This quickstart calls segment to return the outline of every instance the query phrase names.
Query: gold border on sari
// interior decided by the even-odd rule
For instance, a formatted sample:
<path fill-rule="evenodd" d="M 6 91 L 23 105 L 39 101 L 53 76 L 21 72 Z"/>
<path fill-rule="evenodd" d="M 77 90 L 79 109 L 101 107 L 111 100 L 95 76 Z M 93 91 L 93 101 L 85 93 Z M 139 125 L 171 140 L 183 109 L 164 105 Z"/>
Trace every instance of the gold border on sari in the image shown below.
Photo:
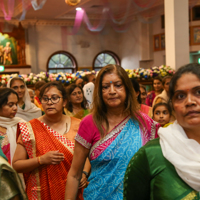
<path fill-rule="evenodd" d="M 180 200 L 193 200 L 198 199 L 197 196 L 198 192 L 197 191 L 193 191 L 190 193 L 185 197 Z"/>
<path fill-rule="evenodd" d="M 33 152 L 33 157 L 36 157 L 36 147 L 35 136 L 31 125 L 30 122 L 26 122 L 27 126 L 27 127 L 31 141 Z M 36 173 L 34 173 L 36 178 L 36 182 L 37 186 L 36 189 L 38 197 L 37 196 L 38 200 L 42 199 L 41 198 L 41 188 L 40 184 L 39 169 L 37 168 L 33 171 Z"/>

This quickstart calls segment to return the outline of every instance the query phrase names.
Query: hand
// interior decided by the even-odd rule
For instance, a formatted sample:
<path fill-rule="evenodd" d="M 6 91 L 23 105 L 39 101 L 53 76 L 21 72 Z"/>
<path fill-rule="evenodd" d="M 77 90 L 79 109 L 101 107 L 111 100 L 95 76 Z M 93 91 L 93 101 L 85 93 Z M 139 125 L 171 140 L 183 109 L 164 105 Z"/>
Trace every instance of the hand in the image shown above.
<path fill-rule="evenodd" d="M 79 185 L 79 189 L 84 187 L 85 189 L 89 183 L 87 182 L 87 178 L 85 174 L 83 173 L 82 172 L 82 177 L 80 182 Z"/>
<path fill-rule="evenodd" d="M 43 164 L 47 164 L 45 165 L 52 164 L 60 164 L 60 161 L 61 163 L 64 159 L 64 155 L 63 153 L 59 153 L 59 151 L 49 151 L 49 152 L 40 157 L 40 163 Z"/>

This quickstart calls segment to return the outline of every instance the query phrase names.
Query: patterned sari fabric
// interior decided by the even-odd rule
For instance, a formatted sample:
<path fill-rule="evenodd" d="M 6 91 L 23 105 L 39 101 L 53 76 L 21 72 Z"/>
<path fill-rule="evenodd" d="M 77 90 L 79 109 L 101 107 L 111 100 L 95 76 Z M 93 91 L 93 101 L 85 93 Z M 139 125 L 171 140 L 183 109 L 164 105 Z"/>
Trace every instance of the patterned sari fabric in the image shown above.
<path fill-rule="evenodd" d="M 146 102 L 145 100 L 146 105 L 152 107 L 153 101 L 156 96 L 155 92 L 153 91 L 152 91 L 147 94 Z"/>
<path fill-rule="evenodd" d="M 34 97 L 34 104 L 43 111 L 44 111 L 41 103 L 39 98 L 38 97 Z"/>
<path fill-rule="evenodd" d="M 34 119 L 29 122 L 21 123 L 19 124 L 23 142 L 27 151 L 29 158 L 32 158 L 40 156 L 50 151 L 55 151 L 59 150 L 59 152 L 63 153 L 65 158 L 60 164 L 56 165 L 43 165 L 31 172 L 25 174 L 26 190 L 29 199 L 64 199 L 66 181 L 68 172 L 71 166 L 73 155 L 74 147 L 74 143 L 58 133 L 43 123 L 36 119 Z M 78 195 L 77 200 L 82 200 L 82 191 L 79 191 Z"/>
<path fill-rule="evenodd" d="M 154 138 L 157 131 L 157 125 L 149 117 L 144 114 L 142 114 L 146 124 L 145 128 L 140 129 L 139 124 L 128 117 L 125 119 L 101 140 L 97 141 L 94 145 L 90 145 L 88 141 L 83 138 L 80 131 L 78 133 L 75 140 L 87 148 L 90 148 L 90 152 L 89 156 L 91 161 L 91 167 L 92 169 L 91 174 L 88 180 L 90 182 L 88 186 L 84 191 L 84 200 L 94 200 L 112 199 L 119 200 L 123 199 L 123 181 L 125 172 L 128 164 L 133 155 L 139 150 L 139 148 L 152 138 Z"/>
<path fill-rule="evenodd" d="M 7 161 L 0 148 L 0 199 L 2 200 L 13 199 L 18 200 L 16 199 L 24 200 L 28 200 L 27 196 L 25 192 L 20 179 L 17 173 L 10 165 Z"/>
<path fill-rule="evenodd" d="M 200 199 L 199 193 L 192 188 L 186 183 L 185 183 L 177 173 L 174 166 L 164 157 L 160 144 L 159 137 L 157 139 L 150 141 L 137 152 L 130 161 L 127 168 L 124 179 L 124 200 L 185 200 L 196 200 Z"/>
<path fill-rule="evenodd" d="M 142 104 L 141 103 L 140 111 L 146 114 L 151 118 L 152 118 L 152 107 Z"/>
<path fill-rule="evenodd" d="M 72 116 L 76 118 L 81 119 L 88 115 L 90 111 L 91 110 L 86 109 L 82 109 L 82 110 L 75 114 L 74 113 L 67 110 L 67 108 L 64 108 L 64 111 L 67 116 Z"/>
<path fill-rule="evenodd" d="M 10 148 L 10 142 L 9 142 L 7 134 L 1 131 L 0 132 L 0 137 L 1 135 L 0 140 L 1 148 L 3 152 L 6 157 L 8 162 L 9 162 L 10 165 L 11 163 Z"/>

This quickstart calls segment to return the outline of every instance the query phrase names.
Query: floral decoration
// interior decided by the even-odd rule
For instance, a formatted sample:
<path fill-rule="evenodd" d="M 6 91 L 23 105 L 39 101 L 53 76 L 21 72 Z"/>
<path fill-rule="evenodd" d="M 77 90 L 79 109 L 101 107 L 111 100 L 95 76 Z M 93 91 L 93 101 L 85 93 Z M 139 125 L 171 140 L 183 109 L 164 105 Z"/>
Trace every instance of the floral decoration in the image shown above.
<path fill-rule="evenodd" d="M 128 74 L 130 78 L 134 78 L 138 79 L 147 80 L 151 79 L 157 76 L 165 77 L 166 76 L 173 76 L 174 72 L 175 74 L 175 70 L 174 70 L 170 67 L 168 66 L 162 65 L 158 67 L 156 66 L 149 69 L 145 69 L 141 68 L 135 69 L 132 70 L 128 69 L 126 71 Z"/>
<path fill-rule="evenodd" d="M 6 85 L 9 79 L 15 77 L 19 77 L 23 79 L 25 81 L 26 85 L 33 85 L 38 81 L 43 81 L 47 82 L 54 81 L 60 81 L 64 84 L 69 84 L 73 82 L 78 78 L 82 78 L 88 74 L 92 73 L 97 75 L 98 73 L 99 72 L 91 71 L 86 71 L 88 72 L 82 71 L 78 71 L 74 73 L 65 73 L 61 72 L 54 74 L 50 74 L 47 72 L 41 72 L 38 74 L 31 73 L 29 74 L 24 74 L 20 75 L 16 74 L 7 75 L 7 74 L 0 75 L 0 85 Z M 170 75 L 172 76 L 175 72 L 172 68 L 168 66 L 163 65 L 159 67 L 153 67 L 149 69 L 137 68 L 139 69 L 126 69 L 126 73 L 127 72 L 129 77 L 131 78 L 135 78 L 144 80 L 148 80 L 153 78 L 157 76 L 161 76 L 162 77 Z"/>

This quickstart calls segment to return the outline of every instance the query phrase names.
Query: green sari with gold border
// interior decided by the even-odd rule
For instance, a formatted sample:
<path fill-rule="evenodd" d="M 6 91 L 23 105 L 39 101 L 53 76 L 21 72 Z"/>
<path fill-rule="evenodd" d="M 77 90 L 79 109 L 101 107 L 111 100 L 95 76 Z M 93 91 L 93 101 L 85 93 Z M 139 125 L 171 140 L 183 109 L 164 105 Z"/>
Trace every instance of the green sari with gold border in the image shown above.
<path fill-rule="evenodd" d="M 0 199 L 3 200 L 15 199 L 18 200 L 18 199 L 23 200 L 28 200 L 27 196 L 24 190 L 20 179 L 17 173 L 11 166 L 7 161 L 7 159 L 5 155 L 3 153 L 1 147 L 0 149 Z M 0 144 L 1 146 L 1 141 L 2 137 L 0 137 Z"/>
<path fill-rule="evenodd" d="M 149 142 L 138 151 L 133 157 L 129 163 L 126 172 L 124 179 L 124 200 L 196 200 L 200 199 L 199 192 L 195 191 L 180 178 L 177 173 L 173 165 L 163 156 L 159 141 L 159 137 Z"/>

